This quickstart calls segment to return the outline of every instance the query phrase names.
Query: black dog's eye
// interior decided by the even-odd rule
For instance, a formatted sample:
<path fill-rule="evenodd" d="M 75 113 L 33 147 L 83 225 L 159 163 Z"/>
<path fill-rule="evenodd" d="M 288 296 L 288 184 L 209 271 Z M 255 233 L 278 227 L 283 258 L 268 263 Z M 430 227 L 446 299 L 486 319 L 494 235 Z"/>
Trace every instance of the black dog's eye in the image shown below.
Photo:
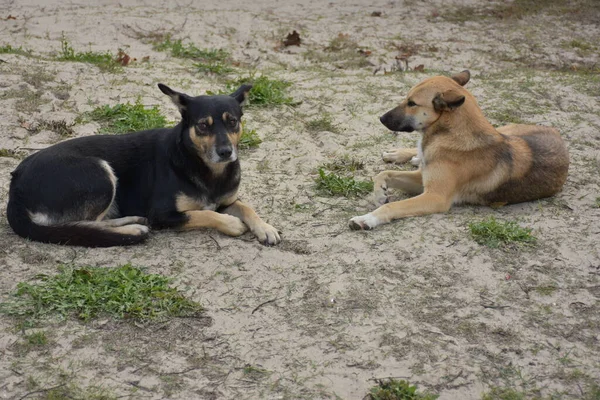
<path fill-rule="evenodd" d="M 229 118 L 228 122 L 231 127 L 233 127 L 237 126 L 238 120 L 236 118 L 230 117 L 232 118 Z"/>
<path fill-rule="evenodd" d="M 208 124 L 205 122 L 200 122 L 197 124 L 197 128 L 198 127 L 200 131 L 206 131 L 208 128 Z"/>
<path fill-rule="evenodd" d="M 410 107 L 414 107 L 418 105 L 414 102 L 415 101 L 410 100 L 409 100 L 407 104 L 409 108 Z"/>

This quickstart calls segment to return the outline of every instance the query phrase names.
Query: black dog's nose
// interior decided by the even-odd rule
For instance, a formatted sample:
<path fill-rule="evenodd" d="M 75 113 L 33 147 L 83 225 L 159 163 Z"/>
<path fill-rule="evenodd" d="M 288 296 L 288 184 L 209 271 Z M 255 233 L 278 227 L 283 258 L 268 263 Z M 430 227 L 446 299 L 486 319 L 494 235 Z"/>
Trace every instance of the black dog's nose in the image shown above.
<path fill-rule="evenodd" d="M 386 125 L 386 122 L 389 116 L 387 113 L 383 115 L 380 118 L 380 122 L 385 125 Z"/>
<path fill-rule="evenodd" d="M 229 158 L 232 154 L 232 149 L 228 147 L 224 147 L 226 148 L 221 148 L 217 150 L 217 154 L 223 159 L 225 159 Z"/>

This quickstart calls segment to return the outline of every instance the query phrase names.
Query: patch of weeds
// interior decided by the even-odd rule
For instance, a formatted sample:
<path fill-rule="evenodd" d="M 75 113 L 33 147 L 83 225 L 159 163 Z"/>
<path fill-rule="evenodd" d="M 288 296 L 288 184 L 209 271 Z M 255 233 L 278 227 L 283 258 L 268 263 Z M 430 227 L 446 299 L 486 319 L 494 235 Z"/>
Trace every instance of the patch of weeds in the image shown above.
<path fill-rule="evenodd" d="M 556 285 L 552 284 L 543 286 L 538 286 L 534 289 L 539 295 L 546 296 L 550 296 L 559 289 Z"/>
<path fill-rule="evenodd" d="M 66 384 L 63 384 L 49 390 L 41 390 L 43 396 L 37 399 L 50 400 L 62 400 L 66 399 L 89 400 L 115 400 L 120 398 L 99 386 L 93 386 L 82 388 L 74 383 L 70 383 Z"/>
<path fill-rule="evenodd" d="M 490 391 L 483 394 L 482 400 L 525 400 L 529 398 L 527 393 L 510 388 L 493 387 Z"/>
<path fill-rule="evenodd" d="M 313 132 L 317 132 L 326 131 L 334 133 L 339 133 L 339 130 L 333 123 L 332 117 L 328 114 L 324 114 L 320 117 L 306 122 L 305 125 L 308 131 Z"/>
<path fill-rule="evenodd" d="M 153 49 L 159 51 L 169 51 L 172 57 L 187 59 L 198 61 L 195 65 L 199 72 L 209 73 L 217 75 L 221 75 L 233 72 L 233 68 L 226 64 L 230 62 L 230 53 L 223 49 L 201 49 L 197 47 L 192 43 L 184 44 L 181 39 L 173 40 L 169 34 L 154 44 Z"/>
<path fill-rule="evenodd" d="M 0 157 L 14 158 L 19 160 L 25 158 L 27 154 L 25 152 L 13 150 L 12 149 L 0 148 Z"/>
<path fill-rule="evenodd" d="M 122 71 L 122 66 L 118 63 L 113 55 L 109 52 L 102 53 L 89 51 L 85 52 L 76 52 L 64 36 L 61 40 L 61 52 L 56 59 L 60 61 L 71 61 L 94 64 L 102 71 L 114 73 Z"/>
<path fill-rule="evenodd" d="M 242 124 L 242 134 L 238 145 L 239 149 L 244 150 L 248 149 L 257 148 L 262 141 L 258 135 L 255 129 L 246 129 L 243 122 Z"/>
<path fill-rule="evenodd" d="M 251 83 L 253 86 L 249 93 L 248 101 L 250 106 L 265 106 L 288 105 L 293 106 L 298 104 L 294 99 L 287 94 L 287 89 L 292 85 L 291 82 L 275 79 L 271 79 L 264 75 L 257 78 L 251 76 L 238 78 L 227 83 L 228 94 L 236 90 L 243 84 Z"/>
<path fill-rule="evenodd" d="M 387 381 L 380 380 L 377 386 L 373 387 L 365 398 L 369 400 L 434 400 L 438 398 L 438 395 L 427 393 L 417 393 L 418 388 L 414 385 L 410 385 L 408 381 L 391 379 Z"/>
<path fill-rule="evenodd" d="M 48 339 L 45 332 L 43 331 L 38 331 L 33 333 L 25 335 L 25 340 L 28 345 L 33 346 L 43 346 L 47 344 L 48 343 Z"/>
<path fill-rule="evenodd" d="M 596 197 L 594 204 L 594 208 L 600 208 L 600 197 Z"/>
<path fill-rule="evenodd" d="M 357 68 L 373 66 L 368 60 L 369 51 L 364 50 L 347 34 L 340 34 L 329 41 L 328 45 L 324 47 L 323 51 L 313 50 L 308 50 L 305 54 L 306 58 L 316 62 L 325 62 L 333 64 L 339 68 Z"/>
<path fill-rule="evenodd" d="M 17 97 L 15 104 L 15 109 L 22 112 L 28 113 L 32 113 L 38 111 L 40 106 L 49 102 L 49 100 L 42 98 L 42 91 L 34 91 L 27 89 L 23 90 L 20 90 L 16 93 L 14 93 L 13 97 Z"/>
<path fill-rule="evenodd" d="M 245 377 L 249 379 L 256 380 L 262 379 L 268 376 L 270 373 L 268 370 L 258 367 L 253 366 L 247 363 L 244 367 L 243 372 Z"/>
<path fill-rule="evenodd" d="M 70 137 L 75 133 L 72 128 L 73 124 L 69 124 L 64 120 L 52 120 L 50 121 L 41 121 L 31 128 L 27 129 L 32 133 L 37 133 L 43 130 L 48 130 L 52 131 L 56 133 L 63 138 Z"/>
<path fill-rule="evenodd" d="M 155 274 L 148 274 L 129 264 L 114 268 L 86 267 L 75 268 L 65 266 L 59 267 L 59 273 L 53 276 L 37 275 L 38 283 L 20 282 L 12 300 L 0 304 L 0 312 L 13 316 L 29 318 L 41 318 L 56 314 L 63 316 L 73 315 L 84 321 L 106 314 L 115 318 L 139 320 L 145 321 L 172 316 L 193 315 L 203 310 L 200 304 L 187 299 L 177 290 L 169 286 L 171 279 Z"/>
<path fill-rule="evenodd" d="M 26 50 L 24 49 L 20 46 L 17 48 L 10 45 L 3 45 L 5 46 L 0 46 L 0 54 L 14 54 L 27 56 L 31 56 L 31 50 Z"/>
<path fill-rule="evenodd" d="M 32 68 L 25 71 L 22 76 L 24 81 L 29 84 L 33 86 L 35 89 L 39 89 L 43 87 L 46 82 L 54 81 L 55 75 L 51 74 L 47 72 L 42 68 L 37 68 Z"/>
<path fill-rule="evenodd" d="M 329 163 L 323 164 L 322 168 L 335 172 L 354 172 L 364 169 L 364 162 L 349 156 L 347 154 Z"/>
<path fill-rule="evenodd" d="M 522 124 L 527 123 L 517 115 L 514 110 L 508 110 L 486 110 L 485 114 L 492 120 L 498 122 L 497 126 L 501 126 L 509 124 Z"/>
<path fill-rule="evenodd" d="M 492 216 L 482 221 L 478 222 L 469 223 L 469 227 L 471 235 L 476 242 L 492 248 L 496 248 L 512 243 L 535 244 L 537 238 L 531 234 L 532 228 L 523 228 L 513 221 L 502 222 L 497 220 Z"/>
<path fill-rule="evenodd" d="M 120 134 L 125 133 L 164 127 L 167 126 L 167 120 L 160 112 L 159 108 L 156 106 L 149 108 L 144 107 L 138 98 L 135 104 L 128 103 L 122 104 L 117 104 L 114 106 L 105 105 L 97 108 L 87 114 L 88 118 L 101 124 L 100 133 Z"/>
<path fill-rule="evenodd" d="M 373 190 L 373 182 L 369 181 L 358 181 L 353 178 L 355 177 L 342 176 L 333 172 L 329 173 L 326 173 L 323 168 L 319 168 L 316 180 L 316 187 L 317 191 L 326 196 L 334 196 L 357 197 L 363 196 L 369 193 Z"/>
<path fill-rule="evenodd" d="M 595 15 L 593 10 L 600 10 L 599 4 L 594 0 L 577 0 L 573 1 L 557 0 L 548 0 L 544 1 L 534 0 L 513 0 L 515 1 L 495 3 L 491 6 L 478 7 L 469 5 L 459 6 L 452 11 L 440 16 L 444 19 L 451 22 L 463 23 L 466 21 L 480 21 L 489 18 L 506 20 L 513 19 L 522 19 L 531 15 L 547 14 L 572 19 L 588 19 Z"/>

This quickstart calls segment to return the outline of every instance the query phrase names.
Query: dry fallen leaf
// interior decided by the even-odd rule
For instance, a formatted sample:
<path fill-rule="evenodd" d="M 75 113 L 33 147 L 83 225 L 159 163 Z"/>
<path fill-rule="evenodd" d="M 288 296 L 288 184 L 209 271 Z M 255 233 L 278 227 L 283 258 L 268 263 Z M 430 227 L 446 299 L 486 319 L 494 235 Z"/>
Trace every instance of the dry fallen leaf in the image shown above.
<path fill-rule="evenodd" d="M 127 66 L 130 63 L 131 59 L 129 55 L 125 53 L 122 49 L 119 49 L 117 56 L 116 61 L 117 62 L 123 66 Z"/>
<path fill-rule="evenodd" d="M 301 39 L 299 34 L 295 29 L 293 32 L 287 35 L 283 42 L 284 46 L 299 46 L 301 43 Z"/>
<path fill-rule="evenodd" d="M 369 50 L 367 50 L 359 49 L 358 52 L 359 53 L 362 55 L 367 56 L 367 57 L 371 55 L 373 53 Z"/>
<path fill-rule="evenodd" d="M 141 61 L 144 62 L 149 62 L 150 58 L 150 56 L 144 56 Z"/>
<path fill-rule="evenodd" d="M 18 19 L 14 16 L 10 15 L 5 19 L 8 20 L 15 20 Z"/>
<path fill-rule="evenodd" d="M 25 121 L 21 121 L 20 126 L 25 129 L 28 130 L 31 128 L 31 124 L 30 123 Z"/>
<path fill-rule="evenodd" d="M 413 68 L 413 71 L 424 72 L 424 65 L 422 64 L 419 65 Z"/>
<path fill-rule="evenodd" d="M 380 17 L 382 14 L 382 12 L 380 11 L 373 11 L 371 14 L 372 17 Z"/>
<path fill-rule="evenodd" d="M 506 202 L 494 202 L 489 205 L 491 208 L 496 209 L 500 208 L 509 203 Z"/>

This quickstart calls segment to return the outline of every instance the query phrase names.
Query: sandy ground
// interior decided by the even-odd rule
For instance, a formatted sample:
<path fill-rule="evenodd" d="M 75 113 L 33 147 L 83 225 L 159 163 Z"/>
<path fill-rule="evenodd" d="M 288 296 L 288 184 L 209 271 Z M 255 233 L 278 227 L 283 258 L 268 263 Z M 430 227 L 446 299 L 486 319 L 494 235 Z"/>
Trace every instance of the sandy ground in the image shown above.
<path fill-rule="evenodd" d="M 90 249 L 64 247 L 28 242 L 14 235 L 5 219 L 10 174 L 20 160 L 0 156 L 0 296 L 7 296 L 17 284 L 41 273 L 55 273 L 59 263 L 113 267 L 129 262 L 175 278 L 176 285 L 207 308 L 206 318 L 140 326 L 106 320 L 84 324 L 74 321 L 50 323 L 45 329 L 52 342 L 41 350 L 21 351 L 22 336 L 12 319 L 0 315 L 0 398 L 44 397 L 43 390 L 65 383 L 88 394 L 98 389 L 116 397 L 158 399 L 362 399 L 378 378 L 404 378 L 447 399 L 478 399 L 493 388 L 512 388 L 527 398 L 591 398 L 600 373 L 600 213 L 595 201 L 600 195 L 600 84 L 599 74 L 600 12 L 596 1 L 572 3 L 566 13 L 495 14 L 501 3 L 457 1 L 206 1 L 198 2 L 118 1 L 0 1 L 0 44 L 32 50 L 31 56 L 0 53 L 0 148 L 30 153 L 62 139 L 50 130 L 32 134 L 22 127 L 23 122 L 64 119 L 69 122 L 98 105 L 140 100 L 147 105 L 157 105 L 172 121 L 178 112 L 155 86 L 158 81 L 193 95 L 224 89 L 223 79 L 196 72 L 192 63 L 152 49 L 152 33 L 167 33 L 203 48 L 225 48 L 241 66 L 239 75 L 248 70 L 291 82 L 290 94 L 302 104 L 293 107 L 247 108 L 245 115 L 248 126 L 257 130 L 263 141 L 259 148 L 242 153 L 243 176 L 241 194 L 265 219 L 283 232 L 284 242 L 276 248 L 263 247 L 249 234 L 237 239 L 210 232 L 154 232 L 146 244 L 128 248 Z M 469 87 L 494 125 L 520 121 L 556 126 L 567 141 L 571 158 L 570 175 L 562 193 L 551 199 L 500 208 L 460 207 L 442 215 L 405 219 L 369 232 L 350 232 L 347 220 L 373 208 L 367 199 L 326 198 L 315 193 L 314 179 L 317 166 L 348 153 L 367 164 L 357 175 L 365 179 L 387 168 L 379 155 L 386 149 L 414 144 L 418 134 L 393 135 L 377 119 L 402 98 L 409 88 L 428 76 L 457 72 L 467 68 L 473 73 Z M 534 248 L 487 249 L 471 240 L 466 224 L 489 215 L 533 228 L 539 240 Z M 77 50 L 116 51 L 120 47 L 139 60 L 149 55 L 149 63 L 130 63 L 121 74 L 104 73 L 91 64 L 55 61 L 63 34 Z M 424 72 L 382 74 L 405 52 L 410 68 L 424 64 Z M 304 123 L 328 115 L 339 132 L 310 131 Z M 348 34 L 351 50 L 334 54 L 326 48 L 341 34 Z M 280 48 L 280 40 L 295 28 L 303 39 L 301 47 Z M 95 135 L 99 125 L 90 123 L 75 125 L 76 136 Z M 18 102 L 28 92 L 37 94 L 37 104 Z M 358 48 L 372 52 L 368 59 L 356 55 Z"/>

